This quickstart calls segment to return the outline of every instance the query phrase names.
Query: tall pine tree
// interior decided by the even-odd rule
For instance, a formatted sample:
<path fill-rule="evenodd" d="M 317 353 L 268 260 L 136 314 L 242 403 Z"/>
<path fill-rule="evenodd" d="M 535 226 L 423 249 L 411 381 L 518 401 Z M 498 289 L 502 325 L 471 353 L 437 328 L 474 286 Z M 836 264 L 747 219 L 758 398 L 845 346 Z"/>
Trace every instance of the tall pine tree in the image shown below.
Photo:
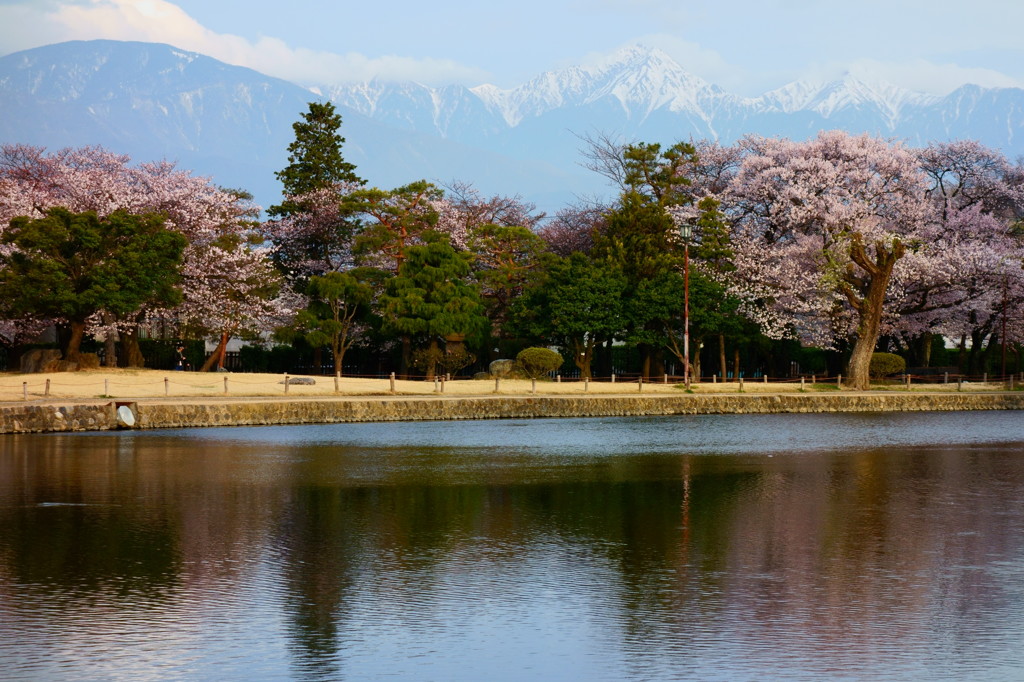
<path fill-rule="evenodd" d="M 330 102 L 310 102 L 308 112 L 302 114 L 302 119 L 293 124 L 295 139 L 288 147 L 288 166 L 274 174 L 283 185 L 284 203 L 268 208 L 268 214 L 275 217 L 281 217 L 304 211 L 301 203 L 296 203 L 296 198 L 344 182 L 363 184 L 363 180 L 355 174 L 355 165 L 344 160 L 341 150 L 345 140 L 339 133 L 342 119 Z"/>

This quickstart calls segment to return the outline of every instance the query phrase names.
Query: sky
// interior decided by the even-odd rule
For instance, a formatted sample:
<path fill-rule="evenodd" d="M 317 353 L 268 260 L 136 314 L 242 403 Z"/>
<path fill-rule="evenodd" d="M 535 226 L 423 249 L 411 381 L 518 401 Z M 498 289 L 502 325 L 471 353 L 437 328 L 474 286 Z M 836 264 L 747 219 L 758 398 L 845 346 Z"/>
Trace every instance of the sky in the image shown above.
<path fill-rule="evenodd" d="M 990 87 L 1024 87 L 1024 0 L 607 0 L 425 1 L 299 0 L 0 0 L 0 55 L 67 40 L 110 39 L 166 43 L 310 87 L 372 79 L 411 80 L 430 85 L 491 83 L 505 89 L 520 85 L 542 72 L 595 61 L 625 46 L 639 44 L 663 49 L 688 71 L 735 94 L 754 96 L 796 80 L 826 80 L 847 72 L 866 80 L 890 82 L 917 91 L 944 94 L 967 82 Z"/>

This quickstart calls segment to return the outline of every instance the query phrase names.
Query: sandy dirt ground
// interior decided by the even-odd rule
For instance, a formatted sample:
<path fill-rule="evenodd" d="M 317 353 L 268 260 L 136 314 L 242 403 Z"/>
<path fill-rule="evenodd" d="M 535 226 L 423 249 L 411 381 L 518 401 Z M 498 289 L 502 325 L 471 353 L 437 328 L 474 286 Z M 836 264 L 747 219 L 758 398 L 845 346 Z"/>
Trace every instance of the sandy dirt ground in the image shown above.
<path fill-rule="evenodd" d="M 314 381 L 314 385 L 284 384 L 285 376 L 280 374 L 179 372 L 139 369 L 103 369 L 93 371 L 41 374 L 0 373 L 0 402 L 91 400 L 104 399 L 153 399 L 267 397 L 314 397 L 392 395 L 390 379 L 341 377 L 335 388 L 335 378 L 329 376 L 303 377 Z M 532 395 L 534 391 L 532 381 L 503 379 L 496 385 L 495 380 L 458 379 L 442 383 L 420 380 L 395 380 L 394 394 L 408 396 Z M 536 395 L 679 395 L 685 390 L 679 383 L 645 382 L 641 388 L 636 379 L 611 381 L 606 379 L 586 383 L 578 380 L 536 381 Z M 743 381 L 743 392 L 795 392 L 801 389 L 800 380 Z M 703 382 L 691 385 L 694 394 L 735 393 L 741 388 L 736 382 L 718 383 Z M 921 384 L 910 387 L 916 391 L 957 391 L 957 384 Z M 831 383 L 806 381 L 803 386 L 806 391 L 836 391 L 834 379 Z M 1003 390 L 1004 384 L 964 383 L 963 390 L 978 391 Z M 907 390 L 902 386 L 887 386 L 875 390 Z"/>

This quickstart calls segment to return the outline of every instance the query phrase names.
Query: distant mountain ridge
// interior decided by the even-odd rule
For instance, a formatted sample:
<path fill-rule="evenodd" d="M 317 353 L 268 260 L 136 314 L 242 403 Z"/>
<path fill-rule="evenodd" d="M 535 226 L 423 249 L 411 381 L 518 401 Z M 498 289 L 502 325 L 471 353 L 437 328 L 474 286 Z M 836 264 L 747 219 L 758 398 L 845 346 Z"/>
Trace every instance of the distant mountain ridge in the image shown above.
<path fill-rule="evenodd" d="M 609 192 L 602 180 L 579 166 L 581 135 L 599 132 L 629 140 L 670 143 L 693 137 L 731 142 L 748 133 L 804 139 L 831 128 L 904 139 L 913 146 L 933 141 L 972 137 L 1013 157 L 1024 153 L 1024 89 L 964 86 L 943 98 L 849 76 L 825 83 L 795 82 L 754 98 L 734 95 L 688 72 L 663 51 L 636 46 L 618 51 L 601 62 L 546 72 L 515 88 L 449 86 L 434 88 L 414 83 L 372 82 L 317 88 L 343 115 L 344 154 L 372 184 L 389 187 L 424 178 L 442 183 L 453 180 L 471 181 L 486 193 L 522 194 L 550 213 L 576 196 Z M 0 57 L 0 142 L 23 142 L 53 147 L 99 144 L 142 160 L 169 158 L 223 185 L 251 190 L 264 206 L 280 200 L 274 172 L 284 166 L 293 124 L 317 93 L 288 82 L 163 44 L 86 40 L 47 46 Z"/>

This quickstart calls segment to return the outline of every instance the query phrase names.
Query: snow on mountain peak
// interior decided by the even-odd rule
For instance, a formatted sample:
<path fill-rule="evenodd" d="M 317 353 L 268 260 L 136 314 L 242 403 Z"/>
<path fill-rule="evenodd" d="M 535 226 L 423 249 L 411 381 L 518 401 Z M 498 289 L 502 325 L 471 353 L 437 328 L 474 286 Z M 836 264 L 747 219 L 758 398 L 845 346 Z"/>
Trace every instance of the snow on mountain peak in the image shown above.
<path fill-rule="evenodd" d="M 674 111 L 689 111 L 701 115 L 701 98 L 717 95 L 720 91 L 701 79 L 687 72 L 664 51 L 639 45 L 630 45 L 586 64 L 544 73 L 525 84 L 509 90 L 502 90 L 492 86 L 480 86 L 471 90 L 493 109 L 500 111 L 508 124 L 514 126 L 527 117 L 541 115 L 550 110 L 565 106 L 587 105 L 607 97 L 613 98 L 631 116 L 645 117 L 655 110 L 664 107 Z"/>
<path fill-rule="evenodd" d="M 896 124 L 903 109 L 909 105 L 928 105 L 939 101 L 939 97 L 909 90 L 893 84 L 845 71 L 839 79 L 819 81 L 796 81 L 751 100 L 760 110 L 787 113 L 799 111 L 814 111 L 828 118 L 845 109 L 869 106 L 880 111 L 892 127 Z"/>

